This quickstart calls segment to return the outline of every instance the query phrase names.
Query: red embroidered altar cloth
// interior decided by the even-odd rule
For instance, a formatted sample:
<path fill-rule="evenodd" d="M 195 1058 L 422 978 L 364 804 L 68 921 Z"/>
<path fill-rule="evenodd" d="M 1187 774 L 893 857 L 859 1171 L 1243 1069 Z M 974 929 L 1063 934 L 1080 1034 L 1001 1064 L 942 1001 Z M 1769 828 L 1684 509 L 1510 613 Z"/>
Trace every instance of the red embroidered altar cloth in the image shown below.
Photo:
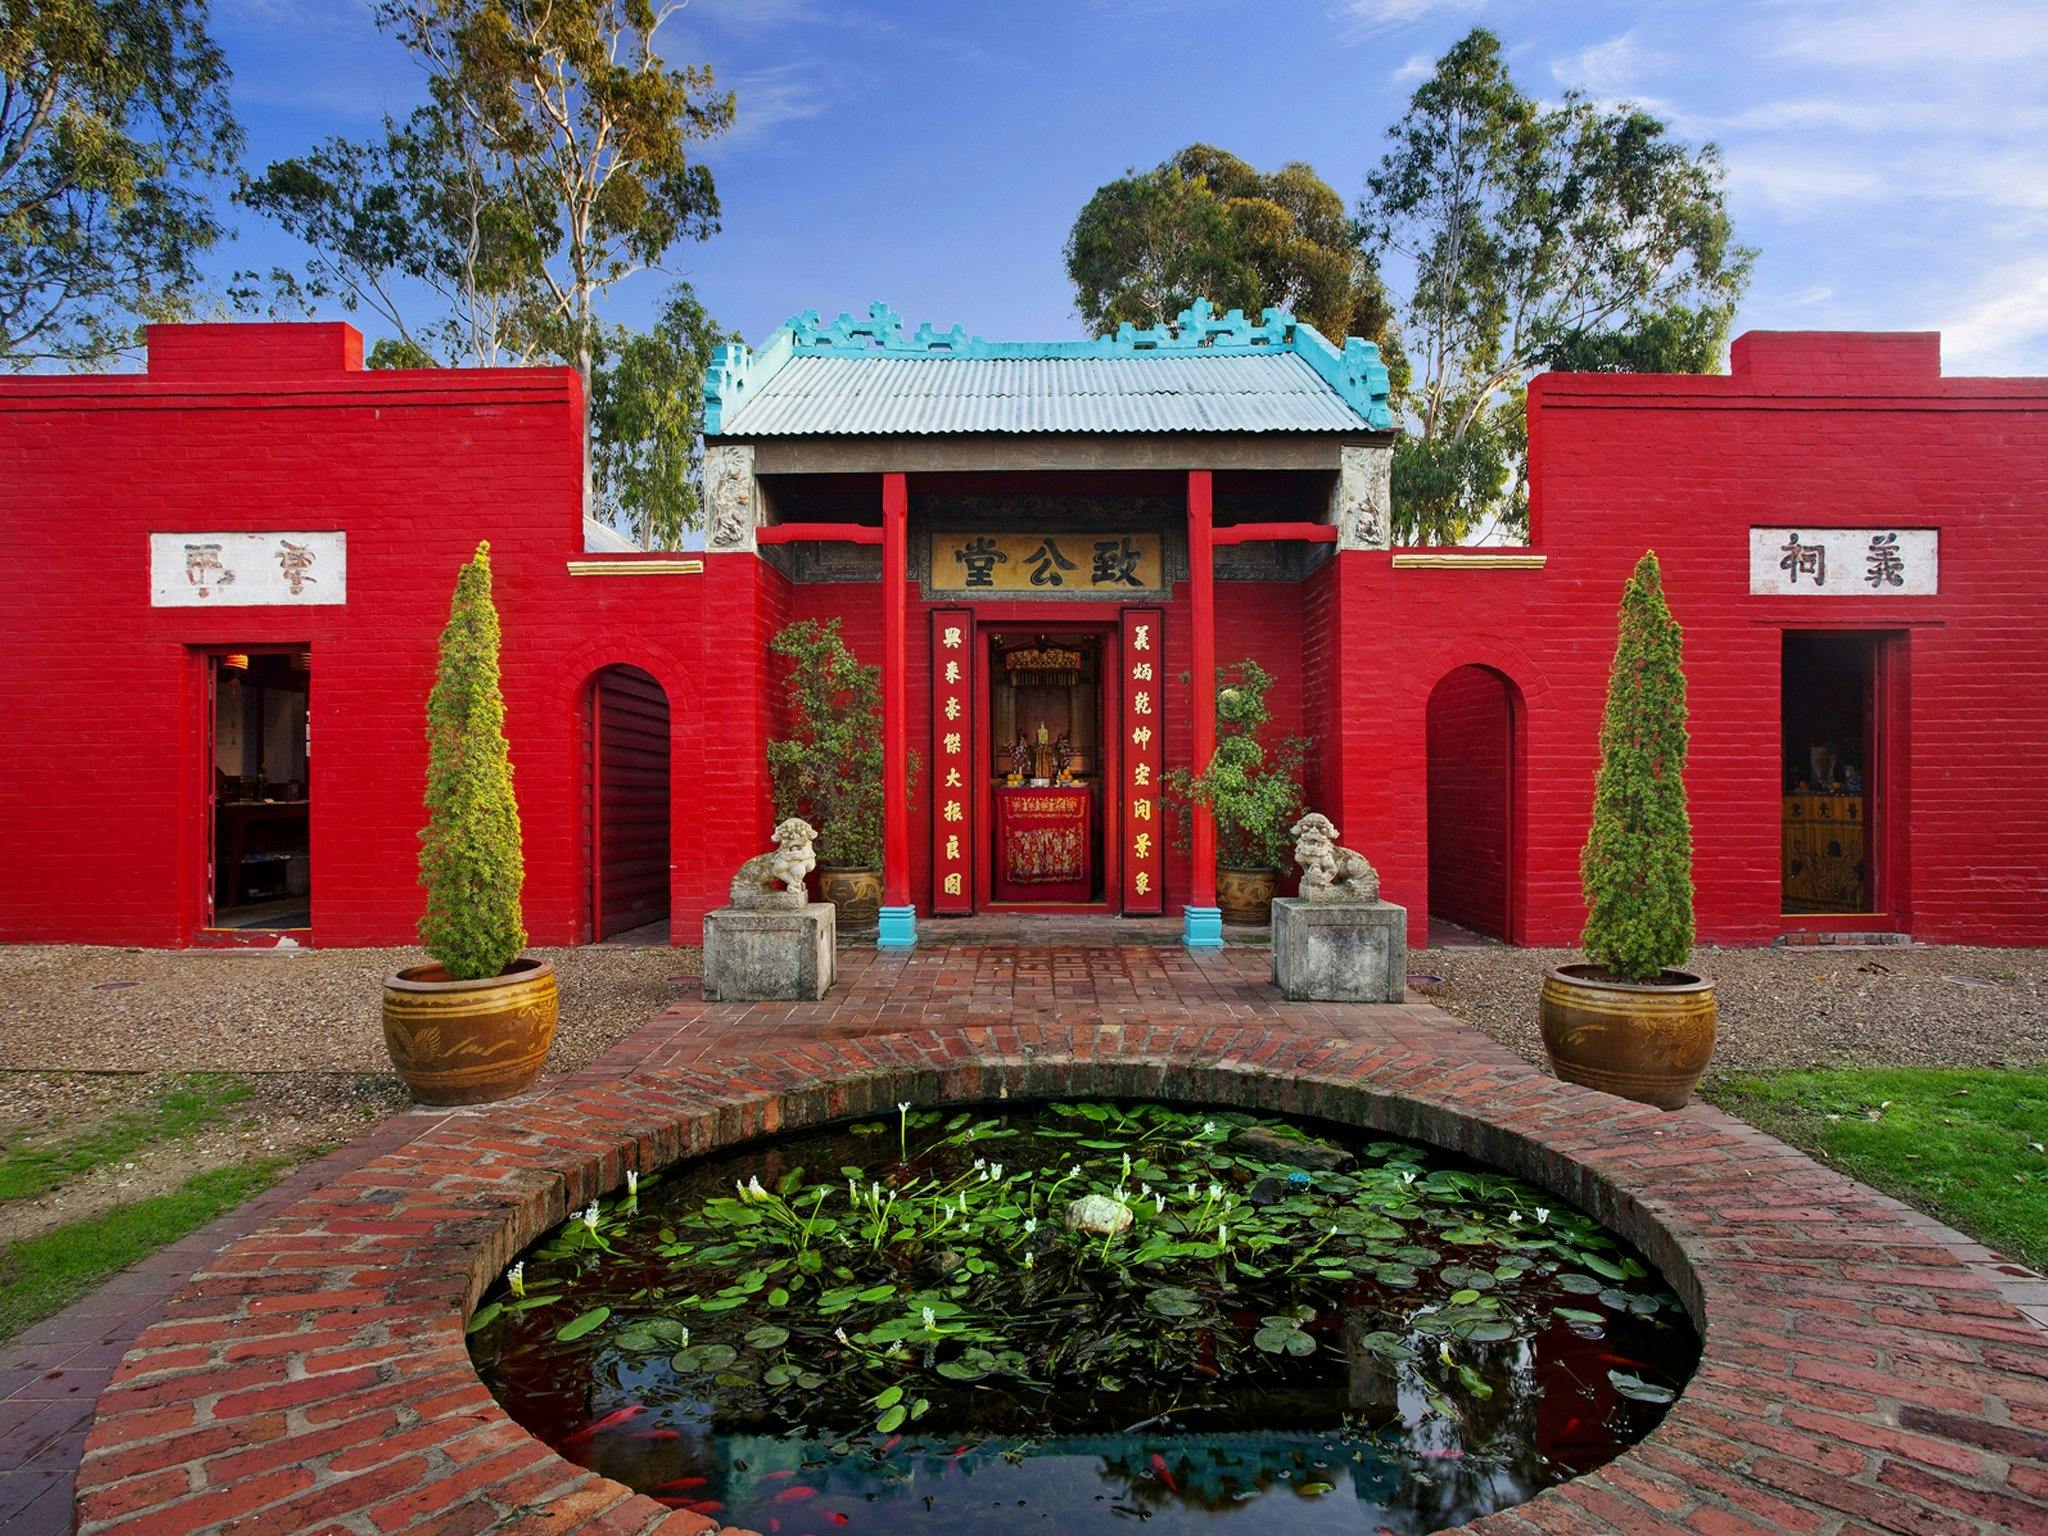
<path fill-rule="evenodd" d="M 1087 902 L 1094 893 L 1091 847 L 1092 786 L 1078 785 L 1046 788 L 1000 786 L 995 789 L 997 861 L 993 880 L 993 898 L 1001 902 Z"/>

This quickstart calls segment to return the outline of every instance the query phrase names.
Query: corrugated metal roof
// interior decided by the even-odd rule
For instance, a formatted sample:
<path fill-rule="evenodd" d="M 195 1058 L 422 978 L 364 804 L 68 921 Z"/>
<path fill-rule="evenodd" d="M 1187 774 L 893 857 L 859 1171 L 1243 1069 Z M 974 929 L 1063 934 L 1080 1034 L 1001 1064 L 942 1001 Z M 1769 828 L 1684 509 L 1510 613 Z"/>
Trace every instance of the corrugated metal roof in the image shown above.
<path fill-rule="evenodd" d="M 1308 362 L 1291 350 L 1259 355 L 1145 354 L 1104 358 L 849 357 L 794 356 L 767 378 L 720 429 L 727 436 L 848 434 L 1256 432 L 1358 432 L 1371 426 Z"/>

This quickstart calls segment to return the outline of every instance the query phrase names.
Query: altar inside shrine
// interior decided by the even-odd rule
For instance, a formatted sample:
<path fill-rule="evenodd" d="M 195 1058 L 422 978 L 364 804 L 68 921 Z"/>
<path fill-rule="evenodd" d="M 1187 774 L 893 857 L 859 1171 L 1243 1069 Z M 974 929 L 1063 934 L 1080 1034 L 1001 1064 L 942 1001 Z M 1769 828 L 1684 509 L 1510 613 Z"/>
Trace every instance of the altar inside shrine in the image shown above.
<path fill-rule="evenodd" d="M 1087 784 L 1054 787 L 1000 786 L 994 790 L 996 855 L 993 873 L 993 899 L 1004 902 L 1082 903 L 1094 896 L 1094 792 Z"/>

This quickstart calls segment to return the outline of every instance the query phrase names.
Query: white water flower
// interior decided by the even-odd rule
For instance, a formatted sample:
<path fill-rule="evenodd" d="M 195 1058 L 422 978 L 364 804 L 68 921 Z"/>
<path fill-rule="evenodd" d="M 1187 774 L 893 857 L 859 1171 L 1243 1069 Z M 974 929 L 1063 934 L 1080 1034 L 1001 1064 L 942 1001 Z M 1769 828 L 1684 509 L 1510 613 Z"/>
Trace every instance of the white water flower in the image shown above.
<path fill-rule="evenodd" d="M 1206 1136 L 1212 1136 L 1217 1132 L 1217 1127 L 1215 1121 L 1205 1121 L 1203 1125 L 1203 1134 Z"/>
<path fill-rule="evenodd" d="M 1122 1154 L 1122 1177 L 1128 1178 L 1132 1168 L 1132 1159 L 1127 1151 Z"/>
<path fill-rule="evenodd" d="M 761 1184 L 757 1176 L 750 1176 L 748 1183 L 748 1190 L 750 1199 L 761 1201 L 768 1199 L 768 1193 Z"/>
<path fill-rule="evenodd" d="M 1402 1179 L 1404 1186 L 1411 1186 L 1416 1180 L 1417 1174 L 1412 1170 L 1403 1170 L 1402 1175 Z"/>
<path fill-rule="evenodd" d="M 1535 1211 L 1535 1215 L 1538 1222 L 1542 1224 L 1547 1224 L 1551 1213 L 1549 1208 L 1537 1207 Z"/>
<path fill-rule="evenodd" d="M 1512 1225 L 1520 1225 L 1522 1216 L 1519 1210 L 1511 1210 L 1509 1217 L 1509 1223 Z"/>
<path fill-rule="evenodd" d="M 1229 1239 L 1229 1230 L 1227 1225 L 1219 1224 L 1217 1231 L 1219 1246 L 1227 1246 Z"/>
<path fill-rule="evenodd" d="M 1024 1257 L 1024 1268 L 1029 1269 L 1034 1269 L 1034 1257 L 1032 1253 L 1027 1251 Z"/>
<path fill-rule="evenodd" d="M 523 1261 L 512 1263 L 506 1274 L 507 1285 L 514 1298 L 523 1298 L 525 1294 L 523 1274 Z"/>
<path fill-rule="evenodd" d="M 1141 1182 L 1140 1191 L 1141 1198 L 1152 1194 L 1152 1188 L 1148 1182 Z"/>
<path fill-rule="evenodd" d="M 975 1160 L 973 1165 L 975 1169 L 979 1170 L 984 1169 L 987 1165 L 987 1159 L 978 1156 Z"/>
<path fill-rule="evenodd" d="M 1445 1366 L 1451 1366 L 1453 1362 L 1449 1344 L 1445 1342 L 1440 1342 L 1439 1351 L 1440 1362 Z"/>
<path fill-rule="evenodd" d="M 1000 1163 L 993 1163 L 990 1168 L 990 1176 L 993 1181 L 1001 1181 L 1003 1177 L 1003 1169 L 1004 1165 Z"/>
<path fill-rule="evenodd" d="M 875 1201 L 879 1202 L 881 1195 L 881 1190 L 878 1179 L 877 1181 L 871 1181 L 870 1194 L 870 1198 Z"/>
<path fill-rule="evenodd" d="M 1213 1202 L 1221 1198 L 1222 1189 L 1219 1183 L 1211 1182 L 1208 1187 L 1208 1199 Z"/>
<path fill-rule="evenodd" d="M 968 1200 L 964 1191 L 960 1194 L 958 1203 L 960 1215 L 964 1217 L 968 1215 Z"/>
<path fill-rule="evenodd" d="M 842 1345 L 846 1345 L 850 1343 L 848 1336 L 843 1326 L 835 1329 L 835 1337 Z"/>
<path fill-rule="evenodd" d="M 900 1114 L 906 1114 L 911 1107 L 910 1101 L 901 1101 L 896 1104 Z"/>
<path fill-rule="evenodd" d="M 1155 1205 L 1155 1212 L 1162 1215 L 1166 1204 L 1166 1198 L 1163 1193 L 1154 1193 L 1153 1198 Z"/>
<path fill-rule="evenodd" d="M 1035 1216 L 1027 1217 L 1023 1225 L 1023 1230 L 1026 1236 L 1034 1234 L 1037 1228 L 1038 1222 Z"/>
<path fill-rule="evenodd" d="M 581 1219 L 587 1230 L 595 1232 L 599 1217 L 599 1205 L 594 1199 L 582 1213 Z"/>
<path fill-rule="evenodd" d="M 677 1349 L 687 1348 L 690 1342 L 691 1332 L 687 1326 L 680 1327 L 680 1342 Z"/>
<path fill-rule="evenodd" d="M 625 1176 L 626 1185 L 629 1198 L 637 1198 L 639 1179 L 638 1171 L 628 1170 Z"/>
<path fill-rule="evenodd" d="M 930 1306 L 924 1306 L 921 1310 L 923 1325 L 927 1330 L 935 1331 L 936 1325 L 936 1315 L 934 1309 Z"/>
<path fill-rule="evenodd" d="M 1191 1202 L 1197 1198 L 1197 1185 L 1191 1181 L 1186 1188 L 1187 1197 Z"/>

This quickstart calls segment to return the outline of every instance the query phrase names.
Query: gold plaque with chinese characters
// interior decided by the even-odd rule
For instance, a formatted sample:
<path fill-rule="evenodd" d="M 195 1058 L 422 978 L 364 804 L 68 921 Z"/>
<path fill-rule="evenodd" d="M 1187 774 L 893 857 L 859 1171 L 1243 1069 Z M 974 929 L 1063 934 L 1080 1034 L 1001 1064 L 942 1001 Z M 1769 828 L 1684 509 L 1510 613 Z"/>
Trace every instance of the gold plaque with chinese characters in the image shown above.
<path fill-rule="evenodd" d="M 930 537 L 927 588 L 933 594 L 962 597 L 978 594 L 1074 598 L 1138 599 L 1163 595 L 1165 582 L 1164 541 L 1161 532 L 1111 533 L 1067 532 L 1031 533 L 935 531 Z"/>

